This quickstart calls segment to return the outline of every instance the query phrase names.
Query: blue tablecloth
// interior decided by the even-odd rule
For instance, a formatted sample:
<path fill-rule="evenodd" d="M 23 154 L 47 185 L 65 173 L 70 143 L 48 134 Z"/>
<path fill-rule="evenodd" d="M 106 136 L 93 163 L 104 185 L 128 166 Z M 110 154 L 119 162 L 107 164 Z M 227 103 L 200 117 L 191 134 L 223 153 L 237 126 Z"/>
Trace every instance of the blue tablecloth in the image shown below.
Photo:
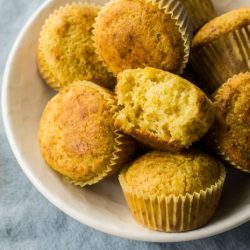
<path fill-rule="evenodd" d="M 48 250 L 53 249 L 103 249 L 112 249 L 117 250 L 122 249 L 139 249 L 143 250 L 154 249 L 178 249 L 182 250 L 189 249 L 214 249 L 212 250 L 236 249 L 241 250 L 246 249 L 250 249 L 250 222 L 236 229 L 212 238 L 190 242 L 182 243 L 161 244 L 140 242 L 133 241 L 111 236 L 97 231 L 79 223 L 66 215 L 49 203 L 32 185 L 21 170 L 12 153 L 6 138 L 3 127 L 2 121 L 0 118 L 0 250 L 11 249 L 44 249 Z M 0 0 L 0 76 L 2 77 L 7 57 L 13 43 L 21 28 L 34 11 L 44 0 Z"/>

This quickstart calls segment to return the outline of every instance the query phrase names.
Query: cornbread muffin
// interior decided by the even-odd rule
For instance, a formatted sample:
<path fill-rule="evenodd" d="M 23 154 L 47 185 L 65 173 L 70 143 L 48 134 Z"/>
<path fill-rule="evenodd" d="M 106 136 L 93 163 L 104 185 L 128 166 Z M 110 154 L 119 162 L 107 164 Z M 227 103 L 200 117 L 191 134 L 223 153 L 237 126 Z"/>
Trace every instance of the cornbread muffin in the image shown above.
<path fill-rule="evenodd" d="M 47 105 L 41 118 L 39 130 L 39 140 L 41 153 L 48 166 L 67 178 L 72 184 L 83 186 L 93 184 L 110 175 L 118 171 L 123 164 L 130 160 L 134 152 L 135 148 L 134 142 L 127 136 L 115 130 L 113 123 L 113 116 L 116 109 L 114 96 L 113 93 L 90 82 L 82 81 L 84 82 L 77 82 L 68 87 L 63 88 Z"/>
<path fill-rule="evenodd" d="M 216 110 L 216 121 L 213 127 L 206 137 L 211 148 L 216 147 L 216 151 L 221 155 L 223 159 L 229 162 L 233 166 L 243 171 L 250 173 L 250 72 L 246 72 L 235 76 L 222 85 L 215 94 L 214 98 Z"/>
<path fill-rule="evenodd" d="M 211 157 L 197 150 L 191 150 L 183 153 L 175 153 L 154 151 L 144 155 L 138 159 L 126 169 L 122 170 L 119 180 L 130 210 L 135 219 L 141 224 L 151 229 L 156 230 L 170 232 L 178 232 L 191 230 L 202 226 L 207 223 L 214 213 L 219 201 L 226 174 L 225 170 L 222 164 Z"/>
<path fill-rule="evenodd" d="M 179 151 L 190 146 L 194 142 L 204 135 L 213 123 L 214 119 L 214 108 L 212 103 L 200 89 L 186 80 L 176 75 L 157 69 L 147 67 L 143 69 L 126 70 L 118 74 L 118 83 L 116 87 L 117 98 L 120 109 L 115 118 L 115 127 L 126 133 L 131 135 L 139 141 L 152 148 L 162 150 Z"/>
<path fill-rule="evenodd" d="M 195 31 L 198 29 L 207 22 L 217 16 L 215 9 L 211 0 L 180 0 L 187 10 L 191 18 L 193 27 Z"/>
<path fill-rule="evenodd" d="M 166 2 L 159 1 L 133 0 L 113 0 L 106 5 L 99 13 L 95 23 L 94 36 L 96 51 L 100 58 L 108 68 L 112 72 L 116 75 L 125 69 L 130 69 L 149 66 L 166 70 L 177 73 L 181 73 L 187 62 L 189 53 L 189 48 L 192 30 L 185 8 L 177 1 L 173 0 Z"/>
<path fill-rule="evenodd" d="M 225 14 L 210 21 L 201 28 L 194 37 L 192 43 L 191 63 L 192 67 L 203 81 L 205 82 L 210 89 L 211 94 L 215 90 L 228 79 L 232 77 L 232 76 L 241 72 L 245 72 L 250 70 L 249 56 L 250 54 L 250 8 L 243 8 L 241 9 L 235 10 Z"/>
<path fill-rule="evenodd" d="M 39 37 L 37 56 L 38 67 L 41 75 L 47 83 L 48 85 L 57 90 L 72 83 L 73 81 L 84 80 L 89 80 L 108 88 L 112 87 L 115 81 L 111 73 L 108 73 L 106 69 L 98 59 L 93 45 L 92 36 L 92 26 L 99 10 L 99 7 L 85 3 L 72 3 L 58 9 L 53 12 L 46 20 Z"/>

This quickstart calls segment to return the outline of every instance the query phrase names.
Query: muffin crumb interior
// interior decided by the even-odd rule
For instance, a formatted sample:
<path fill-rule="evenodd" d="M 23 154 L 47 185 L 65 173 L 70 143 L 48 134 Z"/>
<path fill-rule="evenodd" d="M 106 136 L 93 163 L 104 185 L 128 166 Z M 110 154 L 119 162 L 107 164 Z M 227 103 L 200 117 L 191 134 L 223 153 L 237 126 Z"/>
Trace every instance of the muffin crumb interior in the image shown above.
<path fill-rule="evenodd" d="M 143 71 L 138 71 L 134 74 L 129 71 L 124 71 L 121 78 L 118 76 L 119 85 L 118 98 L 118 104 L 122 106 L 123 108 L 117 116 L 117 120 L 122 121 L 123 126 L 128 131 L 138 128 L 149 131 L 157 136 L 167 140 L 180 140 L 187 144 L 191 140 L 194 133 L 190 133 L 190 129 L 193 129 L 188 124 L 197 111 L 196 105 L 197 99 L 196 89 L 190 84 L 186 84 L 186 81 L 181 79 L 173 78 L 161 71 L 153 71 L 149 68 Z"/>

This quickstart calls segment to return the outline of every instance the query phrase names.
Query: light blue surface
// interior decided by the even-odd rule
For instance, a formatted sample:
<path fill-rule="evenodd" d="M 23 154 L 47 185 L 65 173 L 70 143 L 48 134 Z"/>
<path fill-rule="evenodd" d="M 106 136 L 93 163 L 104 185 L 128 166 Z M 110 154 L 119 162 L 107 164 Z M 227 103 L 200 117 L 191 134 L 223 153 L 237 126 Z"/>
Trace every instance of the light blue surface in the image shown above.
<path fill-rule="evenodd" d="M 21 170 L 16 161 L 11 151 L 6 138 L 3 127 L 2 121 L 0 118 L 0 250 L 19 249 L 44 249 L 48 250 L 53 249 L 103 249 L 101 250 L 110 249 L 116 250 L 125 249 L 153 250 L 164 249 L 179 250 L 193 249 L 214 250 L 235 249 L 239 250 L 250 249 L 250 222 L 236 229 L 218 236 L 203 240 L 184 243 L 168 244 L 160 244 L 139 242 L 121 239 L 99 232 L 77 222 L 60 211 L 48 202 L 31 184 Z M 3 73 L 8 54 L 15 39 L 21 28 L 35 10 L 44 0 L 0 0 L 0 73 L 1 79 Z"/>

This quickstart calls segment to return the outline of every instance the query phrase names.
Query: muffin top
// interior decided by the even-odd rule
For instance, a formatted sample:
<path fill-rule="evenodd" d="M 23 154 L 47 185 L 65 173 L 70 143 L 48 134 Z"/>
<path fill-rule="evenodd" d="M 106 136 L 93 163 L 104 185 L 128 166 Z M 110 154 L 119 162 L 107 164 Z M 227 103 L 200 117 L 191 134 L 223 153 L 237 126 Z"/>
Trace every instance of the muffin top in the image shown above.
<path fill-rule="evenodd" d="M 57 90 L 72 83 L 73 81 L 84 80 L 89 80 L 108 88 L 114 86 L 114 79 L 111 73 L 108 73 L 106 69 L 98 59 L 93 44 L 92 37 L 92 26 L 100 8 L 93 5 L 77 3 L 69 4 L 54 11 L 45 22 L 40 35 L 37 54 L 38 66 L 42 76 L 51 87 Z"/>
<path fill-rule="evenodd" d="M 250 173 L 250 101 L 250 72 L 246 72 L 235 76 L 222 85 L 220 88 L 215 94 L 214 98 L 216 110 L 216 115 L 217 119 L 212 131 L 212 135 L 220 152 L 226 157 L 226 159 L 234 165 Z"/>
<path fill-rule="evenodd" d="M 146 154 L 137 159 L 129 168 L 123 171 L 120 177 L 121 184 L 131 190 L 136 193 L 150 196 L 154 195 L 158 196 L 163 195 L 184 195 L 188 193 L 192 194 L 195 192 L 199 192 L 214 185 L 219 179 L 223 170 L 222 164 L 211 157 L 197 150 L 193 150 L 182 153 L 175 153 L 155 151 Z"/>
<path fill-rule="evenodd" d="M 94 38 L 97 53 L 107 66 L 115 75 L 124 70 L 124 69 L 135 68 L 150 66 L 167 70 L 173 72 L 177 72 L 182 71 L 184 57 L 185 55 L 183 37 L 175 20 L 162 9 L 148 1 L 142 0 L 114 0 L 107 4 L 99 13 L 95 23 Z"/>
<path fill-rule="evenodd" d="M 63 175 L 68 177 L 73 180 L 85 182 L 94 178 L 103 172 L 109 166 L 115 144 L 115 139 L 113 121 L 113 112 L 110 111 L 114 102 L 114 98 L 112 93 L 90 82 L 83 81 L 64 88 L 53 98 L 48 103 L 44 111 L 40 122 L 39 133 L 39 139 L 41 152 L 48 165 Z"/>
<path fill-rule="evenodd" d="M 250 24 L 250 8 L 242 8 L 240 9 L 234 10 L 213 19 L 203 26 L 196 34 L 193 39 L 192 43 L 192 47 L 195 48 L 211 42 L 221 37 L 222 36 L 241 28 Z"/>
<path fill-rule="evenodd" d="M 195 141 L 205 134 L 213 123 L 214 119 L 214 108 L 212 103 L 200 89 L 186 80 L 174 74 L 157 69 L 148 67 L 143 69 L 128 69 L 118 74 L 118 81 L 115 91 L 117 94 L 118 104 L 120 109 L 115 118 L 115 126 L 124 132 L 133 136 L 138 140 L 152 148 L 163 150 L 179 151 L 190 146 Z"/>

